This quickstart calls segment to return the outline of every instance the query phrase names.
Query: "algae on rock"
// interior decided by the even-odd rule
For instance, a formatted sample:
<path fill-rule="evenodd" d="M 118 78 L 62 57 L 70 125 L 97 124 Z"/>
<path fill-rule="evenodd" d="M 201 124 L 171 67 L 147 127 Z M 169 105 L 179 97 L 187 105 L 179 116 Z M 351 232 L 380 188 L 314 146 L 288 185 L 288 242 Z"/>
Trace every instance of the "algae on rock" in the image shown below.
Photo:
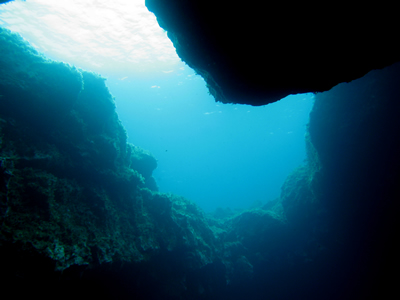
<path fill-rule="evenodd" d="M 0 28 L 0 68 L 0 158 L 1 162 L 0 193 L 0 232 L 2 249 L 18 245 L 30 252 L 35 252 L 52 260 L 56 270 L 65 270 L 73 266 L 96 266 L 107 262 L 130 263 L 143 261 L 159 252 L 162 247 L 172 250 L 195 241 L 197 246 L 204 245 L 204 252 L 199 260 L 199 266 L 212 260 L 214 249 L 207 244 L 213 242 L 213 234 L 208 234 L 209 239 L 204 242 L 201 231 L 208 231 L 190 220 L 203 215 L 198 211 L 192 209 L 187 200 L 178 200 L 171 196 L 159 194 L 150 190 L 158 190 L 151 173 L 157 166 L 156 160 L 150 153 L 128 143 L 126 133 L 116 114 L 114 100 L 105 84 L 105 79 L 96 74 L 78 69 L 67 64 L 50 61 L 38 53 L 19 36 Z M 158 212 L 162 205 L 170 207 L 170 211 Z M 201 219 L 198 224 L 206 224 Z"/>
<path fill-rule="evenodd" d="M 16 280 L 18 288 L 24 279 L 46 288 L 50 279 L 70 282 L 96 282 L 99 286 L 108 286 L 113 293 L 126 293 L 126 298 L 149 299 L 291 299 L 297 298 L 318 299 L 326 298 L 325 290 L 336 290 L 336 283 L 344 285 L 356 277 L 362 282 L 368 282 L 356 268 L 367 266 L 371 257 L 389 253 L 393 257 L 398 254 L 389 251 L 390 241 L 385 238 L 395 222 L 395 209 L 390 189 L 398 191 L 398 127 L 398 96 L 399 66 L 395 67 L 316 96 L 316 103 L 311 114 L 306 141 L 308 161 L 293 172 L 284 183 L 280 198 L 264 206 L 234 214 L 221 210 L 212 217 L 204 214 L 193 202 L 175 195 L 159 193 L 152 173 L 158 162 L 149 152 L 127 142 L 127 135 L 116 114 L 114 100 L 100 75 L 77 69 L 67 64 L 47 60 L 17 35 L 0 28 L 0 258 L 3 277 Z M 367 255 L 358 258 L 360 246 L 368 250 Z M 313 290 L 313 298 L 305 292 L 321 284 L 320 290 Z M 332 295 L 331 299 L 343 298 L 340 291 Z M 346 97 L 356 98 L 351 104 Z"/>

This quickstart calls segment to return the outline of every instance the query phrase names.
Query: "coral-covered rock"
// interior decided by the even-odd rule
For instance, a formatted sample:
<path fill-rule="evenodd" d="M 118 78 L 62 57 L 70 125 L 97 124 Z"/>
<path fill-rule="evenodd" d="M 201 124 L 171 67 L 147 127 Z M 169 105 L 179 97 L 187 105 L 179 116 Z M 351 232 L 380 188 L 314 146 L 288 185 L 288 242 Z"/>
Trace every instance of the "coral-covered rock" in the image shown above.
<path fill-rule="evenodd" d="M 17 35 L 1 28 L 0 33 L 0 96 L 0 248 L 2 261 L 7 260 L 9 267 L 1 269 L 2 275 L 12 279 L 40 280 L 66 277 L 73 280 L 97 278 L 97 282 L 108 281 L 117 267 L 135 273 L 146 265 L 146 282 L 158 283 L 164 280 L 168 269 L 175 268 L 176 274 L 168 278 L 184 289 L 185 272 L 199 270 L 215 261 L 217 250 L 216 239 L 203 214 L 194 204 L 183 198 L 158 193 L 152 174 L 157 165 L 155 158 L 148 152 L 126 142 L 127 137 L 115 111 L 114 101 L 105 84 L 105 79 L 98 75 L 45 59 Z M 165 288 L 151 292 L 162 294 L 168 292 Z M 39 261 L 45 267 L 37 269 Z"/>

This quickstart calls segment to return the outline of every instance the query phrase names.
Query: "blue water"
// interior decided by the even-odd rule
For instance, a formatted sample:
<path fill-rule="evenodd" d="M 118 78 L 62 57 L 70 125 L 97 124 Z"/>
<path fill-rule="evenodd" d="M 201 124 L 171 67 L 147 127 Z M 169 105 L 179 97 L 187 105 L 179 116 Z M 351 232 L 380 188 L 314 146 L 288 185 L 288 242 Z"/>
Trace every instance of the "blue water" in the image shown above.
<path fill-rule="evenodd" d="M 95 71 L 107 78 L 107 85 L 115 98 L 118 114 L 128 134 L 129 142 L 148 150 L 158 159 L 158 168 L 153 172 L 160 191 L 174 193 L 191 199 L 206 211 L 212 211 L 218 207 L 247 208 L 279 197 L 281 187 L 287 175 L 305 160 L 304 136 L 309 113 L 313 103 L 313 94 L 290 96 L 276 103 L 261 107 L 219 104 L 208 94 L 204 81 L 176 57 L 172 46 L 154 20 L 151 26 L 134 26 L 134 20 L 126 20 L 126 28 L 135 27 L 137 31 L 120 34 L 121 29 L 112 31 L 112 25 L 102 28 L 92 25 L 78 35 L 77 29 L 87 25 L 77 24 L 69 37 L 67 28 L 74 28 L 75 14 L 72 10 L 68 16 L 65 6 L 55 8 L 45 6 L 33 0 L 28 2 L 9 4 L 0 8 L 0 25 L 20 33 L 50 58 L 65 61 L 85 69 Z M 115 21 L 115 14 L 120 12 L 109 13 L 111 19 Z M 89 16 L 94 8 L 87 8 Z M 54 32 L 59 24 L 59 32 Z M 119 38 L 114 37 L 116 31 Z M 102 21 L 105 15 L 102 11 Z"/>
<path fill-rule="evenodd" d="M 149 79 L 129 79 L 119 80 L 113 77 L 107 78 L 108 85 L 117 102 L 117 111 L 128 133 L 129 141 L 151 151 L 158 160 L 158 167 L 154 173 L 155 178 L 161 191 L 182 195 L 194 201 L 207 211 L 213 210 L 217 207 L 246 208 L 258 202 L 264 203 L 279 196 L 281 186 L 287 175 L 295 168 L 302 163 L 305 157 L 304 134 L 309 112 L 313 102 L 312 94 L 287 97 L 279 102 L 262 107 L 239 105 L 217 104 L 208 93 L 203 80 L 187 68 L 179 73 L 173 72 Z"/>

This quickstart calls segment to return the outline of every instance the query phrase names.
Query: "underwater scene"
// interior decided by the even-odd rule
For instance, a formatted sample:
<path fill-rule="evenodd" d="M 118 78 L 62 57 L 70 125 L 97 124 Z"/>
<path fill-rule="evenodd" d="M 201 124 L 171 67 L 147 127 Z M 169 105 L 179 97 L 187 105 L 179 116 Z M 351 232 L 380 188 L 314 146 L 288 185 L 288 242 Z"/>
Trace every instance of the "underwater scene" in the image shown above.
<path fill-rule="evenodd" d="M 55 289 L 62 289 L 64 296 L 116 299 L 350 299 L 381 298 L 395 286 L 394 277 L 384 275 L 397 267 L 394 239 L 397 232 L 397 203 L 400 198 L 400 137 L 399 64 L 372 71 L 360 79 L 338 85 L 326 92 L 290 95 L 274 103 L 262 106 L 217 103 L 204 79 L 180 59 L 169 37 L 142 1 L 64 1 L 28 0 L 0 4 L 0 250 L 3 284 L 16 290 L 16 297 L 39 295 L 52 298 Z M 376 283 L 385 277 L 385 288 Z"/>

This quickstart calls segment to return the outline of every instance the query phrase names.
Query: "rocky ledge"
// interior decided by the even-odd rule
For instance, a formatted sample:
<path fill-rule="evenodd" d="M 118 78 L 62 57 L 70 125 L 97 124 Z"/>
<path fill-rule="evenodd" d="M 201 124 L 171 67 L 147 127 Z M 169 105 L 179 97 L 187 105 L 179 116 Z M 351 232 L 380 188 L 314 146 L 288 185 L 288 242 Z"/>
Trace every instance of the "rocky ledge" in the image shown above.
<path fill-rule="evenodd" d="M 339 83 L 353 80 L 361 77 L 373 69 L 382 68 L 400 60 L 398 44 L 395 39 L 397 26 L 396 22 L 395 7 L 384 4 L 363 5 L 317 4 L 313 1 L 303 1 L 296 3 L 254 1 L 250 3 L 233 3 L 229 1 L 197 0 L 146 0 L 146 6 L 157 18 L 159 25 L 166 30 L 181 59 L 203 77 L 211 94 L 220 102 L 262 105 L 277 101 L 290 94 L 327 91 Z"/>

